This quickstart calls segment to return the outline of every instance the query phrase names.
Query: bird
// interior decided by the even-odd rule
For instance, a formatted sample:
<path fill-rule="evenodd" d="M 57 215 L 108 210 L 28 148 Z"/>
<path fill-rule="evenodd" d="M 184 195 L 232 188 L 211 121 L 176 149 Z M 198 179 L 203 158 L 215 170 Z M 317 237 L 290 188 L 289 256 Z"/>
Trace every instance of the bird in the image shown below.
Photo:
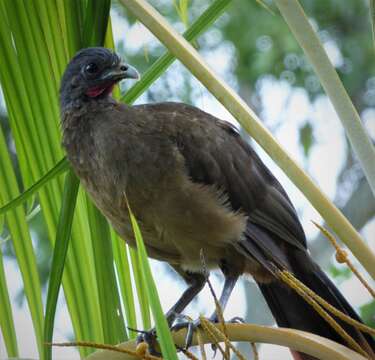
<path fill-rule="evenodd" d="M 140 76 L 135 68 L 123 62 L 114 51 L 101 47 L 80 49 L 67 65 L 60 84 L 60 100 L 62 144 L 72 167 L 88 194 L 116 231 L 132 247 L 136 246 L 128 209 L 128 203 L 139 224 L 148 255 L 152 258 L 166 262 L 185 280 L 188 286 L 176 303 L 165 315 L 170 326 L 205 285 L 209 270 L 220 269 L 224 276 L 224 285 L 219 301 L 224 310 L 239 276 L 250 274 L 258 285 L 278 325 L 311 332 L 346 345 L 346 341 L 303 299 L 279 279 L 276 271 L 287 270 L 332 305 L 357 321 L 362 321 L 337 288 L 309 255 L 304 232 L 295 210 L 286 192 L 249 144 L 229 122 L 217 118 L 191 105 L 174 102 L 166 102 L 128 106 L 115 100 L 112 96 L 113 87 L 122 79 L 136 79 Z M 345 330 L 373 357 L 375 345 L 371 337 L 336 319 Z M 306 354 L 294 352 L 295 359 L 314 359 Z M 202 272 L 202 253 L 207 270 Z M 210 320 L 218 321 L 215 312 Z"/>

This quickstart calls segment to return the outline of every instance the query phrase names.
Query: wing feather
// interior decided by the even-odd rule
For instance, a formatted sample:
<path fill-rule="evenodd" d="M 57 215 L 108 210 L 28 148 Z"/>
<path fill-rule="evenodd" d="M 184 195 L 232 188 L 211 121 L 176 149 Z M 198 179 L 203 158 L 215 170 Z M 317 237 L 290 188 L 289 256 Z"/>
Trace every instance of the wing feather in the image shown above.
<path fill-rule="evenodd" d="M 265 166 L 251 147 L 240 135 L 234 126 L 194 107 L 188 105 L 176 103 L 162 103 L 153 105 L 144 105 L 144 111 L 153 111 L 153 116 L 157 116 L 165 122 L 165 126 L 184 159 L 187 173 L 194 182 L 206 185 L 212 185 L 226 193 L 229 203 L 233 210 L 245 213 L 248 218 L 248 225 L 244 240 L 238 244 L 238 250 L 244 253 L 250 254 L 266 267 L 269 260 L 281 267 L 288 263 L 283 251 L 285 246 L 290 246 L 305 251 L 306 245 L 304 232 L 297 217 L 296 212 L 287 195 L 277 180 Z"/>

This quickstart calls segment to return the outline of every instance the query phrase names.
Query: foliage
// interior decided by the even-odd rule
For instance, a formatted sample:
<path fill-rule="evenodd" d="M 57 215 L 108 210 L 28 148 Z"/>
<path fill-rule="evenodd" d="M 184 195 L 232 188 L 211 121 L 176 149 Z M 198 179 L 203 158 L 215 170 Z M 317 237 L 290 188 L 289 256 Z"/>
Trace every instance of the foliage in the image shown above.
<path fill-rule="evenodd" d="M 110 29 L 105 26 L 109 8 L 107 2 L 93 0 L 77 2 L 69 1 L 31 2 L 26 5 L 16 3 L 19 11 L 28 21 L 27 11 L 37 20 L 27 28 L 14 19 L 12 28 L 8 27 L 7 16 L 15 16 L 16 10 L 11 2 L 4 3 L 0 9 L 3 22 L 0 33 L 3 46 L 2 54 L 7 62 L 0 72 L 1 81 L 8 109 L 9 122 L 16 145 L 23 185 L 35 192 L 36 180 L 62 156 L 59 143 L 58 82 L 67 61 L 82 45 L 99 44 L 104 40 L 103 30 L 108 29 L 106 39 L 107 47 L 112 43 Z M 64 291 L 73 325 L 76 339 L 116 343 L 125 339 L 123 320 L 116 315 L 121 313 L 116 276 L 111 267 L 115 266 L 122 274 L 119 279 L 128 324 L 136 328 L 134 301 L 131 297 L 133 283 L 130 279 L 128 257 L 123 243 L 113 232 L 109 232 L 107 223 L 85 195 L 80 192 L 76 201 L 77 181 L 69 172 L 63 197 L 61 179 L 51 181 L 39 191 L 39 199 L 50 242 L 56 237 L 55 255 L 52 267 L 45 322 L 46 340 L 50 340 L 53 328 L 54 314 L 62 271 L 65 265 L 63 280 Z M 25 293 L 32 313 L 41 358 L 50 358 L 50 351 L 43 352 L 42 336 L 43 312 L 41 302 L 41 294 L 34 253 L 29 236 L 23 207 L 16 207 L 18 219 L 12 224 L 11 212 L 7 212 L 7 225 L 12 236 L 12 243 L 24 247 L 15 247 L 17 259 L 24 277 Z M 146 297 L 143 269 L 134 251 L 130 251 L 134 278 L 142 308 L 144 326 L 149 327 L 149 306 Z M 195 37 L 221 13 L 229 1 L 217 0 L 191 30 L 190 36 Z M 2 169 L 0 179 L 9 181 L 14 191 L 3 185 L 3 204 L 18 195 L 16 176 L 9 177 L 13 172 L 8 149 L 3 146 L 2 155 L 9 158 L 6 169 Z M 0 323 L 10 356 L 18 354 L 11 320 L 9 311 L 2 314 Z M 133 94 L 135 99 L 161 72 L 159 68 L 151 70 L 151 75 Z M 1 286 L 2 308 L 10 310 L 7 289 Z M 53 175 L 57 176 L 65 165 L 64 160 L 54 168 Z M 35 64 L 22 73 L 19 62 Z M 168 55 L 162 66 L 166 66 L 174 59 Z M 11 40 L 14 35 L 17 52 L 11 47 Z M 63 202 L 60 220 L 57 220 L 62 198 Z M 114 246 L 113 255 L 108 246 L 111 242 L 110 235 Z M 91 350 L 81 349 L 81 355 L 87 355 Z M 72 225 L 70 247 L 67 253 L 70 230 Z M 29 34 L 28 43 L 23 40 L 23 34 Z M 92 29 L 99 30 L 90 32 L 89 37 L 86 32 Z M 18 233 L 20 224 L 23 234 Z M 76 211 L 72 211 L 77 200 Z M 40 186 L 45 184 L 43 178 Z"/>
<path fill-rule="evenodd" d="M 93 0 L 53 0 L 49 1 L 33 0 L 24 2 L 0 0 L 0 79 L 9 119 L 0 118 L 5 137 L 0 132 L 0 202 L 1 206 L 18 197 L 24 189 L 39 190 L 26 203 L 0 217 L 0 231 L 11 240 L 0 243 L 0 307 L 8 310 L 0 312 L 0 325 L 9 356 L 17 356 L 18 352 L 8 291 L 5 280 L 1 253 L 16 258 L 23 278 L 24 292 L 32 318 L 41 356 L 45 356 L 42 343 L 43 326 L 49 326 L 49 336 L 53 328 L 53 311 L 50 306 L 43 313 L 42 292 L 48 277 L 55 288 L 55 303 L 60 281 L 56 271 L 58 266 L 64 266 L 64 250 L 60 253 L 56 244 L 67 246 L 60 240 L 69 240 L 69 223 L 72 219 L 72 233 L 62 283 L 75 334 L 75 339 L 114 343 L 127 339 L 124 323 L 133 328 L 141 327 L 140 317 L 136 316 L 139 302 L 144 327 L 150 327 L 150 304 L 142 270 L 145 265 L 134 250 L 128 248 L 118 237 L 83 192 L 79 191 L 73 219 L 75 181 L 70 172 L 64 179 L 60 174 L 68 169 L 61 150 L 58 107 L 58 85 L 63 70 L 68 60 L 77 49 L 84 45 L 105 43 L 112 48 L 111 25 L 107 26 L 109 1 Z M 260 96 L 260 84 L 267 77 L 288 82 L 292 88 L 304 87 L 313 103 L 322 94 L 322 90 L 311 68 L 275 7 L 267 1 L 272 13 L 255 1 L 238 1 L 229 6 L 227 14 L 214 26 L 210 26 L 231 1 L 217 0 L 204 12 L 208 2 L 201 0 L 189 1 L 158 2 L 159 10 L 180 29 L 193 22 L 185 35 L 191 41 L 208 28 L 208 33 L 193 44 L 208 52 L 225 44 L 235 44 L 232 70 L 241 93 L 243 88 L 251 86 L 249 102 L 255 102 Z M 368 39 L 369 30 L 367 2 L 363 0 L 343 1 L 305 0 L 303 4 L 325 45 L 339 53 L 335 67 L 360 112 L 374 107 L 375 82 L 374 50 Z M 164 47 L 158 44 L 147 50 L 148 57 L 141 53 L 127 53 L 126 38 L 117 47 L 145 73 L 142 81 L 132 88 L 122 100 L 132 102 L 152 85 L 163 74 L 175 58 L 170 54 L 163 55 Z M 318 139 L 311 118 L 300 128 L 300 142 L 306 157 Z M 173 91 L 168 89 L 168 76 L 159 81 L 163 91 L 155 91 L 155 87 L 146 93 L 149 100 L 170 96 Z M 373 302 L 362 307 L 362 314 L 370 325 L 375 311 Z M 193 103 L 194 97 L 190 80 L 186 78 L 184 98 Z M 129 24 L 134 24 L 135 18 L 114 3 L 113 8 L 122 13 Z M 55 248 L 55 257 L 60 265 L 53 265 L 50 272 L 51 248 Z M 74 197 L 63 196 L 64 183 L 73 183 L 66 189 Z M 61 221 L 63 201 L 69 219 Z M 209 36 L 216 33 L 219 40 L 212 43 Z M 92 351 L 80 348 L 81 356 L 85 356 Z M 42 177 L 51 169 L 55 170 L 46 177 Z M 33 210 L 38 216 L 30 220 Z M 36 234 L 33 243 L 30 233 Z M 16 154 L 12 149 L 14 140 Z"/>
<path fill-rule="evenodd" d="M 292 86 L 304 88 L 313 99 L 322 93 L 322 89 L 312 76 L 315 76 L 312 69 L 277 9 L 275 5 L 270 5 L 275 14 L 273 16 L 266 10 L 254 1 L 241 1 L 232 6 L 229 15 L 237 21 L 227 21 L 223 27 L 223 34 L 226 39 L 236 44 L 236 73 L 239 79 L 255 85 L 259 79 L 266 74 L 271 75 L 278 79 L 288 81 Z M 373 44 L 369 41 L 370 19 L 368 15 L 368 2 L 363 0 L 342 2 L 340 1 L 306 0 L 301 2 L 305 10 L 318 30 L 322 42 L 327 46 L 337 47 L 337 59 L 334 63 L 347 90 L 354 98 L 354 102 L 360 109 L 370 105 L 363 89 L 366 89 L 368 79 L 375 74 L 375 65 L 373 61 Z M 248 24 L 250 30 L 242 32 L 243 24 Z"/>

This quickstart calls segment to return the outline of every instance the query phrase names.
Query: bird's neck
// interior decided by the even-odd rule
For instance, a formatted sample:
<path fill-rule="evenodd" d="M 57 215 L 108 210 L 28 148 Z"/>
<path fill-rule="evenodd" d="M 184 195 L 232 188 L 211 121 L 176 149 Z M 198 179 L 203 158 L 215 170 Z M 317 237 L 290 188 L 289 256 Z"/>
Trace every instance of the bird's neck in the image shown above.
<path fill-rule="evenodd" d="M 116 105 L 116 101 L 110 97 L 105 98 L 78 100 L 70 103 L 66 103 L 65 106 L 61 106 L 61 117 L 62 141 L 62 145 L 65 149 L 71 161 L 75 160 L 68 154 L 78 154 L 82 151 L 79 149 L 88 142 L 90 142 L 91 130 L 95 122 L 100 119 L 99 113 L 104 111 Z"/>
<path fill-rule="evenodd" d="M 80 98 L 68 101 L 61 101 L 60 105 L 61 109 L 61 120 L 62 130 L 64 131 L 69 129 L 73 129 L 80 125 L 81 122 L 84 121 L 87 116 L 98 112 L 114 106 L 117 102 L 110 96 L 107 96 L 99 98 L 88 98 L 90 97 Z"/>
<path fill-rule="evenodd" d="M 84 172 L 93 165 L 91 155 L 94 151 L 94 145 L 93 130 L 98 123 L 102 121 L 103 112 L 108 110 L 117 104 L 115 100 L 109 97 L 104 98 L 81 101 L 77 101 L 69 104 L 61 108 L 62 145 L 65 150 L 70 161 L 77 172 L 83 176 Z"/>

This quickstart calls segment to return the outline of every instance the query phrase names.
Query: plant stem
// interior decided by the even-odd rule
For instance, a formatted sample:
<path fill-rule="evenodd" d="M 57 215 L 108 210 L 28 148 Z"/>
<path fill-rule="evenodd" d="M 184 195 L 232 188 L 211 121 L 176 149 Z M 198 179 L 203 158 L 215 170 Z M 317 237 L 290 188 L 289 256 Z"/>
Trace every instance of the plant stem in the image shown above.
<path fill-rule="evenodd" d="M 345 129 L 350 142 L 354 151 L 357 156 L 372 190 L 375 195 L 375 149 L 366 131 L 363 126 L 359 115 L 349 97 L 339 77 L 316 33 L 312 27 L 301 6 L 298 0 L 274 0 L 298 42 L 304 51 L 319 78 L 321 83 L 332 103 Z"/>
<path fill-rule="evenodd" d="M 242 341 L 254 343 L 266 343 L 275 344 L 291 348 L 291 349 L 302 352 L 322 360 L 366 360 L 366 358 L 352 350 L 342 345 L 325 338 L 310 333 L 292 329 L 283 329 L 264 326 L 251 324 L 225 324 L 229 341 Z M 98 351 L 90 355 L 86 360 L 102 360 L 106 359 L 115 360 L 135 360 L 138 358 L 131 355 L 123 354 L 106 350 L 104 351 Z M 186 329 L 172 333 L 175 344 L 182 347 L 184 344 L 186 336 Z M 121 348 L 134 351 L 136 347 L 135 340 L 118 345 Z M 202 342 L 207 343 L 212 343 L 208 335 L 201 331 Z M 193 341 L 193 346 L 198 345 L 197 337 L 195 333 Z M 220 331 L 220 324 L 216 324 L 216 328 Z"/>

